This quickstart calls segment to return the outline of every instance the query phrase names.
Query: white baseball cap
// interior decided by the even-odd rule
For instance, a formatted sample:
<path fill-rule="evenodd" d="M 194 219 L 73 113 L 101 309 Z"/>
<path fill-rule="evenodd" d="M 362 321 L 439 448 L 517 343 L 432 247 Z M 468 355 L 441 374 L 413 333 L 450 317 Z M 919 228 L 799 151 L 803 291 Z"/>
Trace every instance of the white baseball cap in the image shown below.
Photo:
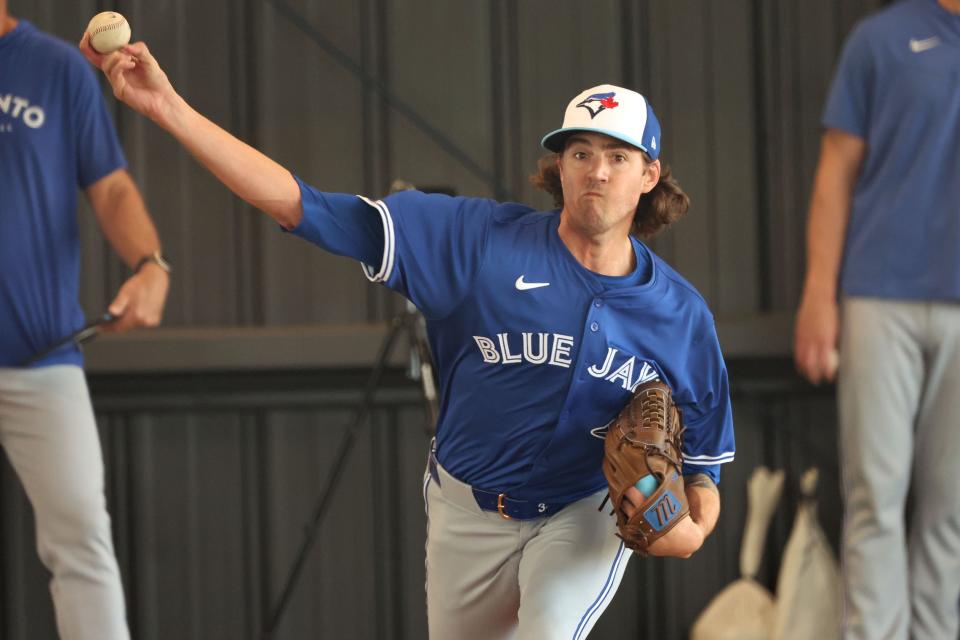
<path fill-rule="evenodd" d="M 650 104 L 643 95 L 631 90 L 608 84 L 604 84 L 586 90 L 571 100 L 566 109 L 562 127 L 545 135 L 540 143 L 544 148 L 556 152 L 562 151 L 565 140 L 572 133 L 578 131 L 601 133 L 628 143 L 643 150 L 654 160 L 658 158 L 660 151 L 660 125 Z"/>

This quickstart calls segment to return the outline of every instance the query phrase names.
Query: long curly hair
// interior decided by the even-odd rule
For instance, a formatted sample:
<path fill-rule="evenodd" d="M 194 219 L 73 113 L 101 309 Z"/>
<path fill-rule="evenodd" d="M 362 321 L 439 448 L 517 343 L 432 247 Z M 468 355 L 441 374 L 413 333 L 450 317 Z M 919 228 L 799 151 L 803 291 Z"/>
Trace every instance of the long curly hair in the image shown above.
<path fill-rule="evenodd" d="M 651 191 L 640 197 L 631 228 L 631 234 L 643 240 L 652 239 L 686 214 L 689 208 L 690 200 L 672 174 L 669 166 L 661 162 L 661 173 L 659 181 Z M 535 187 L 548 193 L 552 196 L 556 207 L 563 208 L 564 202 L 558 162 L 559 153 L 549 153 L 538 160 L 538 171 L 529 177 L 530 183 Z M 644 158 L 648 163 L 653 161 L 644 152 Z"/>

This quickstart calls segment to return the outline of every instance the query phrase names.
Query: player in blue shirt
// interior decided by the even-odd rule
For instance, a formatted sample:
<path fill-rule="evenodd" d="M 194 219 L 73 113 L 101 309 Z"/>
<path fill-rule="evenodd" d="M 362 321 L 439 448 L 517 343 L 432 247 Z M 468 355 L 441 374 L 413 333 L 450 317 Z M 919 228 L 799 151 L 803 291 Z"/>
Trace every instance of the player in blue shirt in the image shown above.
<path fill-rule="evenodd" d="M 892 638 L 937 639 L 958 638 L 960 587 L 960 428 L 960 140 L 960 0 L 904 0 L 865 19 L 854 28 L 844 46 L 823 115 L 824 134 L 809 215 L 807 274 L 796 326 L 795 355 L 798 369 L 813 382 L 835 378 L 839 361 L 838 393 L 844 521 L 842 552 L 845 586 L 844 638 L 855 639 Z"/>
<path fill-rule="evenodd" d="M 80 43 L 87 57 L 107 73 L 119 98 L 167 129 L 234 192 L 275 219 L 286 229 L 330 251 L 359 259 L 368 278 L 404 294 L 423 312 L 438 373 L 441 399 L 435 447 L 431 453 L 423 487 L 428 511 L 427 596 L 430 635 L 437 638 L 585 638 L 616 591 L 630 555 L 615 534 L 615 520 L 598 508 L 607 489 L 601 466 L 604 430 L 640 384 L 658 378 L 670 385 L 686 419 L 685 471 L 691 514 L 650 548 L 653 555 L 689 556 L 700 547 L 719 517 L 719 464 L 733 459 L 734 445 L 726 372 L 709 310 L 698 292 L 634 236 L 658 232 L 686 211 L 688 200 L 659 161 L 660 127 L 650 105 L 640 94 L 608 84 L 588 90 L 569 103 L 562 128 L 544 136 L 543 145 L 553 153 L 543 162 L 536 182 L 556 197 L 560 210 L 541 212 L 520 204 L 406 191 L 378 200 L 319 191 L 197 114 L 177 95 L 142 42 L 104 58 Z"/>
<path fill-rule="evenodd" d="M 129 266 L 140 265 L 119 290 L 109 309 L 122 318 L 104 328 L 115 330 L 158 324 L 166 298 L 170 278 L 154 255 L 160 248 L 158 236 L 129 173 L 95 74 L 74 47 L 8 15 L 6 0 L 0 0 L 0 442 L 34 509 L 39 556 L 51 573 L 51 589 L 59 634 L 65 640 L 117 640 L 128 638 L 122 583 L 114 554 L 104 489 L 104 472 L 98 434 L 78 348 L 73 343 L 53 351 L 26 368 L 25 362 L 83 326 L 84 318 L 78 299 L 80 253 L 76 192 L 83 190 L 108 241 Z"/>

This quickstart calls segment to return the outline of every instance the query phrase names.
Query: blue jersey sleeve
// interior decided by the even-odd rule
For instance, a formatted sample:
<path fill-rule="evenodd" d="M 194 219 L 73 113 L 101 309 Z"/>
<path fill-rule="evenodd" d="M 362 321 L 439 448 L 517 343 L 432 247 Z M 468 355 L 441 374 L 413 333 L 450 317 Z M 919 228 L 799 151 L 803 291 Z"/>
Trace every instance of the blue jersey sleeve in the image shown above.
<path fill-rule="evenodd" d="M 358 196 L 320 191 L 308 185 L 298 177 L 294 176 L 300 188 L 303 217 L 299 225 L 290 232 L 334 254 L 355 258 L 365 265 L 379 264 L 382 258 L 384 243 L 384 229 L 379 216 Z"/>
<path fill-rule="evenodd" d="M 359 259 L 369 280 L 382 283 L 411 300 L 428 318 L 439 319 L 449 314 L 465 297 L 482 264 L 489 228 L 499 204 L 491 200 L 459 197 L 410 191 L 398 192 L 376 201 L 364 197 L 320 192 L 296 178 L 301 190 L 303 220 L 291 232 L 333 253 Z"/>
<path fill-rule="evenodd" d="M 76 136 L 74 142 L 76 151 L 78 184 L 81 189 L 85 189 L 102 178 L 116 170 L 126 166 L 126 161 L 114 126 L 108 111 L 95 75 L 84 60 L 77 55 L 71 59 L 68 74 L 71 87 L 70 98 Z"/>
<path fill-rule="evenodd" d="M 874 75 L 870 42 L 867 29 L 860 25 L 849 36 L 844 46 L 828 95 L 822 119 L 823 125 L 828 128 L 835 128 L 866 139 L 870 121 L 870 98 Z"/>
<path fill-rule="evenodd" d="M 715 483 L 719 483 L 721 465 L 734 460 L 735 444 L 731 404 L 727 372 L 712 319 L 708 315 L 698 338 L 690 350 L 687 370 L 691 372 L 690 382 L 694 402 L 682 405 L 685 430 L 683 475 L 707 474 Z"/>
<path fill-rule="evenodd" d="M 438 319 L 445 317 L 459 305 L 467 295 L 483 263 L 489 229 L 499 205 L 491 200 L 422 193 L 415 191 L 405 191 L 392 194 L 380 201 L 365 201 L 380 214 L 384 230 L 384 250 L 379 266 L 366 267 L 367 276 L 373 281 L 381 282 L 410 299 L 427 318 Z"/>

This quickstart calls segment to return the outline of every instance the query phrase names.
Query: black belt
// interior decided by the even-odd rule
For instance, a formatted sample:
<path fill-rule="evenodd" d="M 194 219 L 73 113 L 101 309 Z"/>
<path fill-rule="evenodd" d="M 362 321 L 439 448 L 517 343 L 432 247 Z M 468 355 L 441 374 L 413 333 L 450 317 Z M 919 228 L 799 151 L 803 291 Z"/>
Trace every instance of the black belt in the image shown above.
<path fill-rule="evenodd" d="M 556 513 L 569 504 L 569 502 L 541 501 L 533 500 L 520 500 L 508 497 L 505 493 L 498 493 L 470 487 L 479 507 L 484 510 L 497 512 L 505 519 L 525 520 L 549 516 Z M 428 465 L 430 474 L 439 487 L 441 484 L 435 452 L 431 451 Z"/>

